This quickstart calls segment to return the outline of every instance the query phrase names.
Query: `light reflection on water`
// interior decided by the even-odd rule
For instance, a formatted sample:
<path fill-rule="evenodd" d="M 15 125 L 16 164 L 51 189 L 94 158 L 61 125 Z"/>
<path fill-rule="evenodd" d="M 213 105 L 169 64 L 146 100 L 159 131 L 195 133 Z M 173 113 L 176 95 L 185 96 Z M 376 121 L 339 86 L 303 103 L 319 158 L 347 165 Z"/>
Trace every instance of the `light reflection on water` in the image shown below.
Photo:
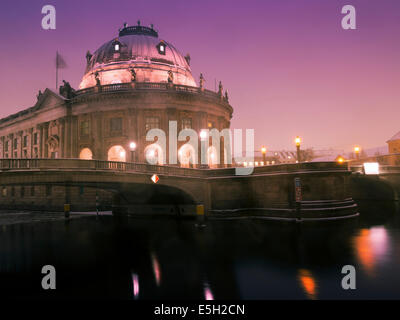
<path fill-rule="evenodd" d="M 48 221 L 1 226 L 0 235 L 0 295 L 6 297 L 28 297 L 45 298 L 54 297 L 145 299 L 201 299 L 205 300 L 232 299 L 359 299 L 400 298 L 400 277 L 397 271 L 400 263 L 400 220 L 398 211 L 362 210 L 360 218 L 338 222 L 296 224 L 255 220 L 207 221 L 207 227 L 200 229 L 195 227 L 195 221 L 159 218 L 117 220 L 112 217 L 101 217 L 97 220 L 89 217 L 64 221 Z M 57 272 L 57 290 L 51 294 L 40 289 L 41 267 L 46 264 L 55 265 Z M 343 265 L 354 265 L 357 271 L 357 289 L 344 291 L 341 287 Z"/>

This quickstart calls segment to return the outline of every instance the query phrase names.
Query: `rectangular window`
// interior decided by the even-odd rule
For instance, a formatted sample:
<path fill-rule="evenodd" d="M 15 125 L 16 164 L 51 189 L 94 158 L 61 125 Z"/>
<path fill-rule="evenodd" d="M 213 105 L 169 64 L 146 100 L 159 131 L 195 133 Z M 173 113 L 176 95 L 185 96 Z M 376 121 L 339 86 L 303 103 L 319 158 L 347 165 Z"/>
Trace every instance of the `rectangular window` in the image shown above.
<path fill-rule="evenodd" d="M 31 194 L 30 192 L 31 196 L 33 196 L 35 195 L 35 186 L 32 186 L 31 189 Z"/>
<path fill-rule="evenodd" d="M 146 132 L 152 129 L 159 129 L 160 125 L 160 121 L 158 117 L 146 117 L 145 126 L 145 128 Z"/>
<path fill-rule="evenodd" d="M 15 187 L 13 187 L 15 186 L 11 187 L 11 196 L 14 197 L 15 195 Z"/>
<path fill-rule="evenodd" d="M 35 158 L 38 158 L 38 149 L 36 146 L 34 149 Z"/>
<path fill-rule="evenodd" d="M 23 198 L 25 194 L 25 190 L 24 186 L 21 186 L 20 192 L 21 198 Z"/>
<path fill-rule="evenodd" d="M 24 158 L 27 158 L 27 150 L 24 150 Z"/>
<path fill-rule="evenodd" d="M 208 128 L 210 128 L 210 129 L 215 127 L 213 122 L 209 121 L 208 124 Z"/>
<path fill-rule="evenodd" d="M 18 143 L 18 142 L 17 138 L 14 138 L 14 143 L 13 148 L 16 149 L 17 149 Z"/>
<path fill-rule="evenodd" d="M 33 143 L 36 145 L 38 142 L 38 134 L 35 132 L 33 136 Z"/>
<path fill-rule="evenodd" d="M 79 194 L 80 196 L 84 195 L 84 188 L 85 187 L 81 186 L 79 188 Z"/>
<path fill-rule="evenodd" d="M 6 141 L 5 146 L 6 151 L 8 151 L 9 147 L 9 141 Z"/>
<path fill-rule="evenodd" d="M 183 120 L 182 118 L 182 129 L 181 127 L 182 131 L 184 129 L 191 129 L 192 127 L 192 119 L 188 118 L 184 118 Z"/>
<path fill-rule="evenodd" d="M 8 188 L 4 187 L 2 189 L 2 196 L 5 197 L 7 196 L 7 189 Z"/>
<path fill-rule="evenodd" d="M 88 136 L 89 134 L 89 121 L 82 121 L 80 127 L 80 132 L 81 136 Z"/>
<path fill-rule="evenodd" d="M 122 118 L 111 118 L 110 121 L 110 131 L 113 132 L 121 132 L 122 130 Z"/>
<path fill-rule="evenodd" d="M 28 136 L 24 136 L 23 139 L 23 147 L 27 147 L 27 142 L 28 138 L 27 140 Z"/>
<path fill-rule="evenodd" d="M 18 158 L 17 152 L 14 152 L 14 158 Z"/>

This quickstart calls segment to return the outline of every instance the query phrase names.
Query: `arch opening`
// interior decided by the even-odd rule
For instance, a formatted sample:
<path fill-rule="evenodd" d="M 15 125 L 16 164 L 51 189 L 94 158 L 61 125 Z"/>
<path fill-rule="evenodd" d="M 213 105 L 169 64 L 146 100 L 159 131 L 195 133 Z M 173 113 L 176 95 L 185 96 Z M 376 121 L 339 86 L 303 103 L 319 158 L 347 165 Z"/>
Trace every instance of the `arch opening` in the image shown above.
<path fill-rule="evenodd" d="M 108 161 L 116 161 L 125 162 L 126 160 L 126 152 L 124 148 L 120 145 L 115 145 L 110 148 L 108 152 Z"/>
<path fill-rule="evenodd" d="M 79 158 L 79 159 L 86 160 L 92 160 L 93 158 L 93 156 L 92 151 L 88 148 L 84 148 L 80 151 Z"/>

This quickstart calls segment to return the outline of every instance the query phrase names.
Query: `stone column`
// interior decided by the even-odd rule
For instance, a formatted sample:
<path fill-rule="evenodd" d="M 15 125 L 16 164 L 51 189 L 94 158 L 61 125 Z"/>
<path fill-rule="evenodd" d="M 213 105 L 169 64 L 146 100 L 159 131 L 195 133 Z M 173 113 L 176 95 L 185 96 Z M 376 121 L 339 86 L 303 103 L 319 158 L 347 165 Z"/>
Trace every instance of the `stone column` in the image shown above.
<path fill-rule="evenodd" d="M 65 122 L 64 118 L 60 118 L 59 121 L 59 133 L 60 137 L 59 144 L 59 150 L 60 154 L 59 156 L 60 158 L 64 158 L 64 154 L 65 134 Z"/>
<path fill-rule="evenodd" d="M 2 151 L 1 158 L 5 158 L 5 138 L 3 135 L 1 138 L 0 136 L 0 140 L 2 144 Z"/>
<path fill-rule="evenodd" d="M 177 144 L 176 139 L 177 141 L 177 136 L 171 137 L 168 135 L 170 134 L 169 129 L 169 122 L 172 121 L 178 121 L 177 110 L 176 108 L 167 108 L 166 112 L 167 118 L 166 116 L 167 124 L 167 136 L 168 138 L 166 150 L 167 159 L 166 163 L 170 165 L 177 165 L 177 163 L 175 164 L 171 164 L 172 154 L 170 156 L 170 140 L 172 144 L 173 143 Z M 179 123 L 177 123 L 178 127 L 177 130 L 177 134 L 179 134 Z M 179 161 L 177 153 L 176 155 L 173 155 L 177 158 L 177 162 Z M 177 148 L 176 152 L 178 152 L 178 145 Z"/>
<path fill-rule="evenodd" d="M 32 128 L 28 129 L 28 130 L 30 137 L 30 152 L 29 157 L 32 158 L 33 158 L 33 128 Z"/>
<path fill-rule="evenodd" d="M 199 146 L 197 151 L 198 153 L 198 164 L 201 164 L 201 146 L 200 133 L 202 129 L 208 129 L 207 124 L 207 113 L 202 111 L 196 113 L 197 125 L 193 128 L 197 133 L 199 136 L 198 146 Z M 206 152 L 206 156 L 207 158 L 208 145 L 209 145 L 208 143 L 205 152 Z"/>
<path fill-rule="evenodd" d="M 48 134 L 49 122 L 47 122 L 43 124 L 43 148 L 44 152 L 43 156 L 44 158 L 48 158 L 49 157 L 48 152 L 48 144 L 47 146 Z"/>

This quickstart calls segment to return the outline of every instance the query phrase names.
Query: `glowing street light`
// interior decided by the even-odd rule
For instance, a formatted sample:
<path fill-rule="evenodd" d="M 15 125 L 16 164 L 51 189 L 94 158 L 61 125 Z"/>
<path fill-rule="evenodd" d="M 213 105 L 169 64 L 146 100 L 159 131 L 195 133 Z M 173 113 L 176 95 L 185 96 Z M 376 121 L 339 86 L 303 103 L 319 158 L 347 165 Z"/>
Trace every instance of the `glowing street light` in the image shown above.
<path fill-rule="evenodd" d="M 135 162 L 135 157 L 134 153 L 136 149 L 136 143 L 132 141 L 133 142 L 130 142 L 129 146 L 131 153 L 131 162 Z"/>
<path fill-rule="evenodd" d="M 344 158 L 340 156 L 336 159 L 337 162 L 341 164 L 344 163 Z"/>
<path fill-rule="evenodd" d="M 354 151 L 356 155 L 357 161 L 359 158 L 359 156 L 361 148 L 359 146 L 355 146 L 354 149 Z"/>
<path fill-rule="evenodd" d="M 264 145 L 263 147 L 262 145 L 261 150 L 263 156 L 263 160 L 264 164 L 266 161 L 266 157 L 267 149 Z"/>
<path fill-rule="evenodd" d="M 207 132 L 205 130 L 201 130 L 200 132 L 200 136 L 201 140 L 205 140 L 207 137 Z"/>
<path fill-rule="evenodd" d="M 300 150 L 301 140 L 299 136 L 298 135 L 295 139 L 295 143 L 297 151 L 297 160 L 300 164 L 301 161 L 301 159 Z"/>

